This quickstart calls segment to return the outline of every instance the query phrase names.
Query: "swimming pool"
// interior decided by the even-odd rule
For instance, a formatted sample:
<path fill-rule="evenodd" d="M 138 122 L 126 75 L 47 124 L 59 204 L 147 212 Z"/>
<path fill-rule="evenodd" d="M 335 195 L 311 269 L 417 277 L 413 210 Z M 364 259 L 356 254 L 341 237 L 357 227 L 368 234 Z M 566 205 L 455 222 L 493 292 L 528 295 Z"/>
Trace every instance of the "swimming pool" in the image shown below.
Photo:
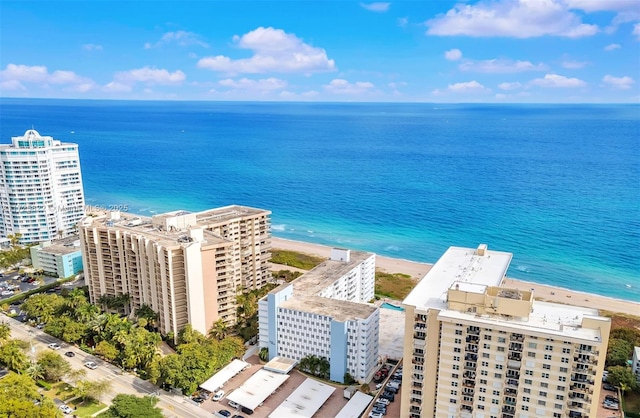
<path fill-rule="evenodd" d="M 388 302 L 384 302 L 381 304 L 381 308 L 391 309 L 393 310 L 400 311 L 404 311 L 404 307 L 403 309 L 402 307 L 387 303 Z"/>

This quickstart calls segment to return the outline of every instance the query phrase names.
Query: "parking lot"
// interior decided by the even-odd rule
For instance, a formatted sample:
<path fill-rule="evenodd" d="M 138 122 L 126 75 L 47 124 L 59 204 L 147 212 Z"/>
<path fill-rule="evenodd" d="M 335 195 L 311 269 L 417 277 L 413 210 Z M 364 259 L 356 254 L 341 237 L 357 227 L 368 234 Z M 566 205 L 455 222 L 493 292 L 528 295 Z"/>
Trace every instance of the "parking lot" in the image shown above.
<path fill-rule="evenodd" d="M 200 408 L 212 413 L 219 411 L 223 409 L 231 412 L 231 415 L 238 414 L 244 417 L 248 417 L 247 414 L 240 412 L 229 406 L 227 397 L 231 392 L 239 387 L 250 377 L 263 367 L 257 356 L 253 356 L 246 360 L 251 366 L 234 377 L 221 389 L 225 391 L 225 396 L 222 400 L 217 402 L 211 400 L 212 396 L 206 401 L 201 404 Z M 289 374 L 290 378 L 270 396 L 265 400 L 263 404 L 254 411 L 250 418 L 266 418 L 296 389 L 300 386 L 307 376 L 294 369 Z M 326 402 L 315 415 L 318 417 L 334 417 L 345 406 L 348 400 L 344 398 L 344 386 L 336 385 L 336 389 Z"/>
<path fill-rule="evenodd" d="M 605 408 L 604 403 L 606 396 L 614 397 L 619 400 L 620 398 L 618 389 L 614 391 L 610 390 L 604 390 L 604 383 L 601 389 L 599 398 L 597 414 L 596 418 L 618 418 L 622 417 L 621 410 L 619 409 L 617 410 L 613 409 Z"/>
<path fill-rule="evenodd" d="M 37 287 L 46 284 L 54 283 L 57 279 L 56 277 L 45 276 L 41 279 L 30 282 L 24 281 L 17 271 L 6 273 L 0 278 L 0 301 L 11 297 L 22 292 L 32 290 Z M 27 281 L 29 276 L 31 275 L 26 275 Z"/>

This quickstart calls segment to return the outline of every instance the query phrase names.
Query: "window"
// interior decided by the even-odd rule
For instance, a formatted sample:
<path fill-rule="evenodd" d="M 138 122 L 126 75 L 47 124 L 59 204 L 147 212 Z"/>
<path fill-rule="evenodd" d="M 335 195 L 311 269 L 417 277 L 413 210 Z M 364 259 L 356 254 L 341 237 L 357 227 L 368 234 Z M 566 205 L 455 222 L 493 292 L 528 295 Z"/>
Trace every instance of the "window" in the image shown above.
<path fill-rule="evenodd" d="M 562 359 L 561 357 L 561 362 L 564 363 L 569 363 L 569 358 L 563 357 Z"/>
<path fill-rule="evenodd" d="M 542 400 L 538 400 L 538 405 L 543 406 L 547 405 L 546 404 L 546 402 Z"/>
<path fill-rule="evenodd" d="M 551 360 L 552 358 L 552 356 L 548 354 L 544 354 L 544 359 L 547 360 Z"/>
<path fill-rule="evenodd" d="M 454 341 L 455 344 L 461 344 L 461 339 L 457 338 L 455 338 Z"/>
<path fill-rule="evenodd" d="M 560 382 L 564 382 L 566 381 L 566 377 L 564 376 L 559 376 L 559 380 Z"/>
<path fill-rule="evenodd" d="M 456 399 L 451 398 L 450 401 L 450 403 L 454 403 L 453 404 L 457 403 Z"/>
<path fill-rule="evenodd" d="M 558 385 L 557 388 L 558 391 L 565 391 L 565 387 L 560 385 Z"/>
<path fill-rule="evenodd" d="M 556 395 L 556 399 L 559 400 L 563 400 L 564 398 L 564 396 L 562 395 Z"/>
<path fill-rule="evenodd" d="M 522 405 L 521 408 L 523 411 L 528 411 L 529 409 L 530 408 L 526 405 Z"/>
<path fill-rule="evenodd" d="M 529 388 L 525 388 L 523 389 L 524 393 L 530 394 L 531 393 L 531 389 Z"/>
<path fill-rule="evenodd" d="M 500 396 L 500 392 L 497 390 L 493 390 L 493 392 L 492 392 L 494 396 Z"/>
<path fill-rule="evenodd" d="M 533 371 L 531 370 L 526 370 L 525 373 L 527 375 L 533 376 L 531 375 L 533 375 Z"/>
<path fill-rule="evenodd" d="M 496 378 L 502 378 L 502 374 L 500 373 L 495 373 L 494 376 Z"/>
<path fill-rule="evenodd" d="M 457 391 L 455 390 L 451 390 L 451 395 L 457 396 Z"/>
<path fill-rule="evenodd" d="M 490 354 L 488 353 L 483 353 L 483 358 L 490 358 Z"/>
<path fill-rule="evenodd" d="M 549 345 L 545 345 L 545 350 L 548 351 L 553 351 L 553 346 Z"/>
<path fill-rule="evenodd" d="M 535 358 L 536 356 L 534 352 L 528 352 L 527 356 L 528 354 L 528 358 L 529 357 Z"/>
<path fill-rule="evenodd" d="M 571 349 L 570 351 L 570 348 L 563 348 L 562 351 L 562 353 L 566 354 L 570 353 Z"/>
<path fill-rule="evenodd" d="M 537 343 L 529 342 L 528 344 L 528 348 L 533 348 L 533 349 L 537 348 Z"/>
<path fill-rule="evenodd" d="M 548 364 L 543 364 L 543 369 L 548 370 L 550 370 L 550 365 Z"/>
<path fill-rule="evenodd" d="M 565 367 L 560 367 L 560 372 L 565 373 L 569 370 Z"/>
<path fill-rule="evenodd" d="M 462 330 L 455 330 L 455 335 L 462 335 Z"/>
<path fill-rule="evenodd" d="M 488 367 L 488 362 L 484 361 L 480 363 L 482 364 L 481 365 L 484 367 Z"/>
<path fill-rule="evenodd" d="M 457 379 L 459 378 L 459 374 L 455 373 L 453 373 L 452 376 L 452 378 Z"/>
<path fill-rule="evenodd" d="M 539 396 L 543 397 L 547 397 L 547 392 L 541 391 L 539 392 Z"/>
<path fill-rule="evenodd" d="M 521 399 L 525 402 L 530 402 L 530 398 L 526 396 Z"/>
<path fill-rule="evenodd" d="M 484 335 L 484 340 L 491 341 L 492 338 L 491 335 Z"/>
<path fill-rule="evenodd" d="M 526 379 L 524 380 L 525 384 L 532 384 L 532 380 L 530 379 Z"/>
<path fill-rule="evenodd" d="M 485 343 L 484 345 L 483 343 L 483 348 L 486 349 L 490 349 L 490 344 Z"/>
<path fill-rule="evenodd" d="M 461 349 L 459 347 L 455 347 L 454 350 L 455 353 L 460 353 L 461 351 Z"/>
<path fill-rule="evenodd" d="M 542 373 L 542 378 L 549 378 L 549 374 L 547 373 Z"/>

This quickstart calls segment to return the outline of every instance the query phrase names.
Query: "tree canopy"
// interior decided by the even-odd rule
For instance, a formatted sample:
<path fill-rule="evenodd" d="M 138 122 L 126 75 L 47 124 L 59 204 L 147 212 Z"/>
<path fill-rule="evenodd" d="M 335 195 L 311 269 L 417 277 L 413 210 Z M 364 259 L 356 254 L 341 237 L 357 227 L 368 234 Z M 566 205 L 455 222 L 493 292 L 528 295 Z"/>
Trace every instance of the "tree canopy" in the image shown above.
<path fill-rule="evenodd" d="M 107 411 L 99 415 L 100 418 L 162 418 L 163 416 L 160 409 L 155 406 L 158 402 L 157 398 L 148 396 L 142 397 L 138 397 L 133 395 L 119 394 L 113 399 L 112 404 Z"/>
<path fill-rule="evenodd" d="M 52 401 L 47 398 L 41 398 L 38 389 L 33 380 L 26 375 L 20 375 L 12 373 L 0 380 L 0 418 L 53 418 L 57 416 L 57 410 Z M 40 400 L 40 405 L 35 405 L 34 400 Z"/>

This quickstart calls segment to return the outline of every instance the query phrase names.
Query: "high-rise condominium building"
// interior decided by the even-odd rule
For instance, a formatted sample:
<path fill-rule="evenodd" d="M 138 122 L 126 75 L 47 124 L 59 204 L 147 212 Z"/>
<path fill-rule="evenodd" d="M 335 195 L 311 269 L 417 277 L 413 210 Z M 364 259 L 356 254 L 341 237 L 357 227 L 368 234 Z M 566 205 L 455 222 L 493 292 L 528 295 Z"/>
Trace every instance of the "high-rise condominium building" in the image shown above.
<path fill-rule="evenodd" d="M 217 320 L 222 319 L 228 327 L 236 324 L 236 295 L 246 289 L 260 288 L 270 280 L 269 264 L 271 243 L 269 211 L 239 206 L 230 206 L 196 213 L 180 211 L 157 215 L 149 219 L 115 212 L 87 217 L 80 224 L 80 234 L 85 278 L 92 302 L 128 295 L 129 300 L 124 312 L 133 312 L 142 305 L 148 305 L 159 315 L 158 326 L 162 333 L 177 333 L 189 322 L 195 329 L 206 334 Z"/>
<path fill-rule="evenodd" d="M 370 378 L 378 361 L 379 309 L 369 303 L 374 297 L 375 271 L 375 254 L 334 248 L 329 259 L 290 283 L 284 284 L 273 290 L 259 302 L 259 346 L 268 348 L 270 359 L 279 356 L 297 360 L 312 355 L 328 359 L 330 364 L 330 379 L 342 383 L 347 372 L 356 380 L 363 382 Z"/>
<path fill-rule="evenodd" d="M 401 417 L 476 418 L 592 417 L 596 414 L 610 328 L 610 319 L 600 316 L 597 310 L 533 300 L 535 290 L 523 291 L 501 287 L 512 257 L 510 253 L 490 251 L 482 244 L 476 249 L 450 247 L 402 303 L 406 311 Z"/>
<path fill-rule="evenodd" d="M 46 241 L 75 233 L 77 224 L 84 215 L 84 199 L 79 157 L 77 144 L 64 143 L 49 136 L 42 136 L 36 131 L 32 129 L 26 131 L 23 136 L 12 137 L 12 143 L 0 145 L 0 236 L 21 234 L 20 243 L 29 243 Z"/>

